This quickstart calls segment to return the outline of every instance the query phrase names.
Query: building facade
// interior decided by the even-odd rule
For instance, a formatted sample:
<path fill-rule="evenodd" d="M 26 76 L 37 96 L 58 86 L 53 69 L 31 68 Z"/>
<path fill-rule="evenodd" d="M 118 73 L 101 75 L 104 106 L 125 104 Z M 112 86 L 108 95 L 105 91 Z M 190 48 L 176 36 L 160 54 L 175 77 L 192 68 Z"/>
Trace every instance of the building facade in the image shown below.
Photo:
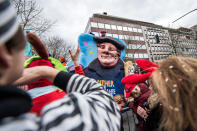
<path fill-rule="evenodd" d="M 181 56 L 188 57 L 197 58 L 197 39 L 196 32 L 191 29 L 185 28 L 180 28 L 178 29 L 168 29 L 171 39 L 172 44 L 172 48 L 174 52 L 175 55 L 177 56 Z"/>
<path fill-rule="evenodd" d="M 174 34 L 169 31 L 171 29 L 162 27 L 162 26 L 151 23 L 140 21 L 122 18 L 108 15 L 105 13 L 103 14 L 93 14 L 93 16 L 89 18 L 85 31 L 85 33 L 89 33 L 91 32 L 97 36 L 100 36 L 100 32 L 103 30 L 107 31 L 106 35 L 121 39 L 125 41 L 127 45 L 126 51 L 126 55 L 124 61 L 131 61 L 135 62 L 135 60 L 140 59 L 151 60 L 149 61 L 158 62 L 165 58 L 175 55 L 190 56 L 188 55 L 184 55 L 177 53 L 180 47 L 179 46 L 175 46 L 174 42 L 172 42 Z M 193 49 L 195 48 L 189 48 L 187 49 L 185 45 L 186 51 L 187 52 L 188 51 L 190 52 L 197 51 Z M 196 49 L 196 44 L 193 40 L 191 43 L 195 43 L 190 45 L 193 45 Z M 196 55 L 191 55 L 192 58 Z"/>

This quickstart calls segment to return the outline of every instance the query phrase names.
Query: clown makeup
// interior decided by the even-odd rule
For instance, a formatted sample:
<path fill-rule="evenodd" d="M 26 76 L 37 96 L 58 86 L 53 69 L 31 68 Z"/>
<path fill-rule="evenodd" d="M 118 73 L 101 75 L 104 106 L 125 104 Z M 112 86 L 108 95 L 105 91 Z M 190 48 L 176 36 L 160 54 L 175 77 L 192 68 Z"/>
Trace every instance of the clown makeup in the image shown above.
<path fill-rule="evenodd" d="M 116 46 L 112 45 L 114 44 L 108 43 L 100 43 L 102 44 L 97 44 L 98 47 L 97 50 L 98 59 L 101 65 L 104 67 L 108 68 L 112 67 L 116 65 L 119 59 L 120 54 L 117 49 Z"/>
<path fill-rule="evenodd" d="M 133 98 L 136 98 L 140 96 L 141 95 L 141 91 L 139 86 L 137 84 L 136 87 L 132 90 L 131 95 Z"/>

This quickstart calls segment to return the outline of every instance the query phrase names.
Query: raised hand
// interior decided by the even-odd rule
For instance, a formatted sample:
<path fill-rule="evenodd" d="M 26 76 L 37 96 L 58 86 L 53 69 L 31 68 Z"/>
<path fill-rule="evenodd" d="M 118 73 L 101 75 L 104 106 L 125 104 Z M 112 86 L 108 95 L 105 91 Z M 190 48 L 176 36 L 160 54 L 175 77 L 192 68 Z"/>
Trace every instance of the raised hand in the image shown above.
<path fill-rule="evenodd" d="M 69 50 L 69 53 L 73 62 L 75 66 L 79 66 L 78 59 L 78 57 L 80 50 L 79 44 L 76 51 L 74 54 L 73 54 L 71 50 Z"/>

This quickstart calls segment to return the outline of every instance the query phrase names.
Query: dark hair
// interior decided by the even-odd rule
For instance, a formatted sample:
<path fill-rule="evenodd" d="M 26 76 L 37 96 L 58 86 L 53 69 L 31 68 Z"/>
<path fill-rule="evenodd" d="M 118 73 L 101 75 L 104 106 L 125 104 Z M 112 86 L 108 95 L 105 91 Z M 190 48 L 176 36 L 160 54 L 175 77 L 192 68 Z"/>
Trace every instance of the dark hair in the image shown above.
<path fill-rule="evenodd" d="M 17 31 L 14 36 L 5 43 L 6 47 L 9 52 L 11 52 L 12 48 L 13 49 L 21 50 L 24 49 L 26 44 L 26 40 L 24 34 L 24 33 L 21 27 L 19 26 L 18 30 Z"/>

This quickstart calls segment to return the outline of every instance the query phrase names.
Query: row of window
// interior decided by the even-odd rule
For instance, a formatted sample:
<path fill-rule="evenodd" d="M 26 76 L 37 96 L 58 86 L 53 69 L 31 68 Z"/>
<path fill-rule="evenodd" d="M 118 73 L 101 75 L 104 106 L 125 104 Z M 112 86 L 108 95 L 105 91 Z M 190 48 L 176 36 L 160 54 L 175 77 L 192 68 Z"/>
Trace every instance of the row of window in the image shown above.
<path fill-rule="evenodd" d="M 169 44 L 171 42 L 168 40 L 160 40 L 159 44 L 160 43 L 165 44 Z M 152 43 L 157 44 L 155 39 L 149 39 L 149 43 Z"/>
<path fill-rule="evenodd" d="M 166 52 L 171 52 L 172 50 L 172 48 L 171 47 L 161 46 L 163 47 L 159 46 L 158 47 L 156 46 L 154 47 L 149 47 L 149 50 L 154 51 L 158 51 L 163 52 L 161 51 Z"/>
<path fill-rule="evenodd" d="M 165 37 L 169 37 L 167 33 L 154 32 L 145 32 L 145 34 L 151 36 L 149 35 L 154 36 L 157 34 L 159 36 Z"/>
<path fill-rule="evenodd" d="M 155 55 L 153 56 L 152 56 L 154 60 L 159 60 L 164 59 L 173 55 Z"/>
<path fill-rule="evenodd" d="M 194 42 L 189 43 L 191 42 L 180 41 L 176 41 L 176 44 L 181 44 L 186 45 L 197 46 Z"/>
<path fill-rule="evenodd" d="M 144 41 L 144 37 L 140 36 L 134 36 L 126 35 L 116 34 L 106 33 L 106 36 L 112 36 L 110 37 L 118 38 L 124 40 L 131 40 Z M 96 35 L 94 36 L 100 36 L 100 33 L 96 32 L 91 32 L 94 34 Z"/>
<path fill-rule="evenodd" d="M 187 54 L 182 55 L 185 57 L 188 57 L 197 58 L 197 55 Z"/>
<path fill-rule="evenodd" d="M 142 29 L 129 27 L 124 26 L 120 26 L 108 24 L 101 23 L 91 22 L 91 27 L 100 28 L 112 30 L 120 30 L 124 31 L 137 32 L 142 33 Z"/>
<path fill-rule="evenodd" d="M 176 51 L 179 52 L 185 51 L 186 52 L 197 52 L 197 49 L 195 48 L 176 48 Z"/>
<path fill-rule="evenodd" d="M 137 44 L 128 44 L 127 47 L 127 49 L 147 49 L 146 46 L 147 45 Z"/>
<path fill-rule="evenodd" d="M 149 58 L 147 53 L 127 53 L 125 57 L 130 58 Z"/>

